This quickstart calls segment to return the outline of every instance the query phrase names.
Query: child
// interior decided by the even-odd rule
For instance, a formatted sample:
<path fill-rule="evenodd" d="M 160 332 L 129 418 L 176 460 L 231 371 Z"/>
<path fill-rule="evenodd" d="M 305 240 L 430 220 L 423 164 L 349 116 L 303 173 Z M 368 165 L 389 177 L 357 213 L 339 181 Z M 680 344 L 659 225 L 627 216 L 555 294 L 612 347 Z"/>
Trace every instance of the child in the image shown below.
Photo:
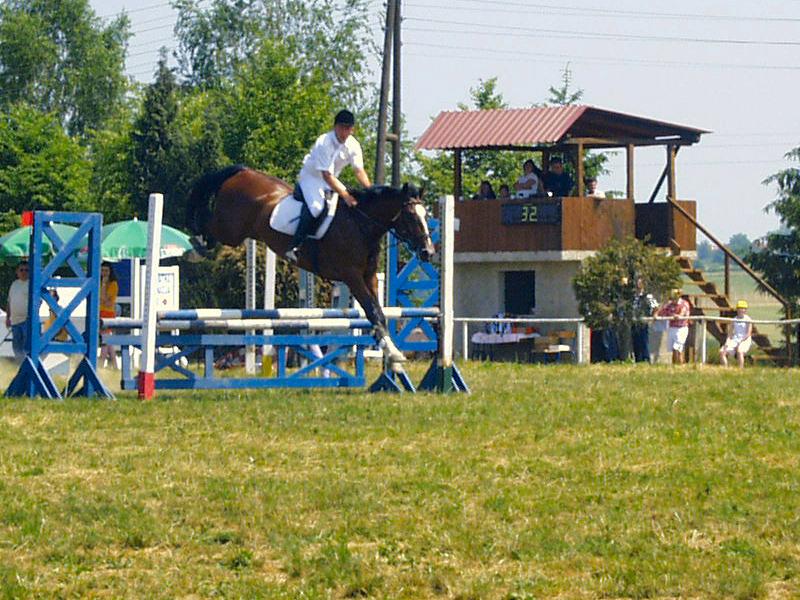
<path fill-rule="evenodd" d="M 735 354 L 740 368 L 744 367 L 745 356 L 752 344 L 752 325 L 751 318 L 746 313 L 749 304 L 744 300 L 739 300 L 736 305 L 737 315 L 733 321 L 729 326 L 728 336 L 724 345 L 720 350 L 720 361 L 723 366 L 728 366 L 727 354 Z"/>

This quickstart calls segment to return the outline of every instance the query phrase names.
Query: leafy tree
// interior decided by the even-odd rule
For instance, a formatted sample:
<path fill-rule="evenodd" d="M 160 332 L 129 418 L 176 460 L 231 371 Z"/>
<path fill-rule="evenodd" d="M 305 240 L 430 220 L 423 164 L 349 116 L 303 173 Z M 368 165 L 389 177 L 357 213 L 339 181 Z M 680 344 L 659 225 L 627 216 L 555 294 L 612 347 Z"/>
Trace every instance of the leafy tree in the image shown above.
<path fill-rule="evenodd" d="M 763 183 L 777 185 L 777 198 L 767 206 L 767 211 L 774 211 L 780 218 L 782 227 L 780 231 L 769 233 L 763 241 L 763 247 L 753 250 L 746 258 L 752 267 L 760 271 L 767 282 L 793 304 L 793 315 L 800 314 L 800 168 L 791 166 L 767 178 Z M 800 146 L 787 153 L 786 158 L 794 162 L 800 162 Z"/>
<path fill-rule="evenodd" d="M 235 76 L 230 89 L 222 92 L 222 100 L 226 109 L 223 118 L 224 153 L 235 162 L 242 162 L 292 182 L 299 172 L 303 158 L 317 137 L 332 126 L 334 107 L 331 95 L 332 89 L 317 70 L 305 75 L 294 65 L 291 52 L 282 44 L 265 40 L 247 65 L 243 66 Z"/>
<path fill-rule="evenodd" d="M 124 15 L 104 25 L 91 8 L 88 0 L 6 0 L 0 8 L 0 108 L 5 109 L 17 102 L 24 101 L 45 113 L 54 113 L 69 133 L 83 135 L 91 129 L 101 128 L 122 104 L 127 85 L 124 70 L 126 45 L 129 34 L 129 20 Z"/>
<path fill-rule="evenodd" d="M 489 178 L 497 194 L 500 184 L 506 183 L 511 187 L 522 171 L 523 155 L 517 152 L 479 151 L 467 150 L 462 152 L 462 189 L 466 198 L 477 191 L 481 181 Z M 432 157 L 417 152 L 416 158 L 421 167 L 421 180 L 432 197 L 453 193 L 453 152 L 441 152 Z M 486 80 L 479 80 L 477 87 L 469 89 L 472 105 L 459 104 L 459 110 L 486 110 L 508 108 L 502 95 L 497 89 L 497 77 Z"/>
<path fill-rule="evenodd" d="M 549 89 L 550 96 L 546 102 L 547 105 L 564 106 L 578 104 L 584 95 L 584 90 L 579 88 L 572 90 L 572 71 L 568 62 L 562 72 L 561 87 L 550 86 Z"/>
<path fill-rule="evenodd" d="M 365 52 L 374 45 L 369 21 L 369 1 L 362 0 L 213 0 L 207 9 L 200 0 L 177 0 L 174 5 L 178 11 L 176 30 L 178 49 L 176 54 L 182 75 L 190 86 L 219 87 L 236 74 L 241 66 L 250 62 L 259 51 L 264 40 L 283 43 L 292 53 L 294 63 L 305 76 L 321 69 L 331 84 L 334 99 L 354 107 L 361 105 L 363 81 L 367 71 Z"/>
<path fill-rule="evenodd" d="M 742 233 L 732 235 L 728 243 L 728 248 L 735 254 L 741 257 L 746 256 L 751 252 L 752 243 L 746 234 Z"/>
<path fill-rule="evenodd" d="M 141 215 L 146 215 L 148 197 L 151 192 L 160 192 L 165 195 L 164 212 L 164 221 L 171 224 L 183 223 L 183 200 L 178 187 L 182 170 L 181 161 L 184 141 L 175 125 L 178 113 L 178 88 L 175 76 L 166 64 L 166 51 L 162 49 L 154 82 L 145 89 L 141 111 L 135 120 L 131 134 L 131 192 L 133 208 Z"/>
<path fill-rule="evenodd" d="M 20 211 L 37 209 L 54 210 L 88 210 L 92 209 L 89 191 L 91 167 L 86 150 L 64 132 L 55 114 L 43 114 L 27 104 L 22 103 L 11 106 L 8 112 L 0 115 L 0 211 Z"/>
<path fill-rule="evenodd" d="M 633 304 L 636 293 L 636 280 L 642 277 L 646 291 L 660 297 L 669 289 L 679 285 L 681 274 L 680 268 L 675 260 L 640 240 L 630 237 L 623 240 L 612 240 L 601 250 L 594 255 L 584 260 L 573 281 L 573 285 L 579 305 L 579 311 L 591 329 L 616 329 L 620 339 L 624 339 L 635 319 Z"/>

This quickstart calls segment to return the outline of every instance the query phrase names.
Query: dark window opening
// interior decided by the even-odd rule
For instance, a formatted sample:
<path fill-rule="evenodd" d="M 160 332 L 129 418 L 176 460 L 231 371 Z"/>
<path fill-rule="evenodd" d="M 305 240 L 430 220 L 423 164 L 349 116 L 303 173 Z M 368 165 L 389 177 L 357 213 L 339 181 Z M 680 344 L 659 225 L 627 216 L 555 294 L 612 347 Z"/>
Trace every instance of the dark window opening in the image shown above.
<path fill-rule="evenodd" d="M 504 300 L 505 312 L 509 314 L 526 315 L 533 314 L 535 306 L 535 271 L 508 271 L 504 273 Z"/>

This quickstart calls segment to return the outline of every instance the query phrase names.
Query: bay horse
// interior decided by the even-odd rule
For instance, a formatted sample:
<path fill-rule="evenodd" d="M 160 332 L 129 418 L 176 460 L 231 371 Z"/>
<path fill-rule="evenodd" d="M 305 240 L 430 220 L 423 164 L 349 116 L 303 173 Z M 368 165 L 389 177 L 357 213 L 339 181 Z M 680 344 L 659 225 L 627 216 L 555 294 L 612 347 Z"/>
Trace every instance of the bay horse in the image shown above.
<path fill-rule="evenodd" d="M 361 190 L 349 190 L 359 204 L 351 208 L 340 199 L 335 215 L 326 234 L 318 241 L 307 240 L 298 257 L 298 266 L 329 280 L 344 282 L 363 308 L 367 318 L 373 325 L 376 340 L 391 364 L 401 362 L 406 359 L 392 342 L 378 298 L 378 264 L 380 240 L 390 230 L 424 261 L 429 261 L 435 251 L 427 225 L 427 214 L 419 192 L 415 186 L 406 183 L 402 188 L 375 186 Z M 194 185 L 187 206 L 187 223 L 194 234 L 201 234 L 229 246 L 238 246 L 247 238 L 263 241 L 278 255 L 285 256 L 293 238 L 270 228 L 270 217 L 277 204 L 292 193 L 292 187 L 283 180 L 241 165 L 234 165 L 204 175 Z M 309 249 L 313 243 L 318 243 L 318 251 L 314 257 Z"/>

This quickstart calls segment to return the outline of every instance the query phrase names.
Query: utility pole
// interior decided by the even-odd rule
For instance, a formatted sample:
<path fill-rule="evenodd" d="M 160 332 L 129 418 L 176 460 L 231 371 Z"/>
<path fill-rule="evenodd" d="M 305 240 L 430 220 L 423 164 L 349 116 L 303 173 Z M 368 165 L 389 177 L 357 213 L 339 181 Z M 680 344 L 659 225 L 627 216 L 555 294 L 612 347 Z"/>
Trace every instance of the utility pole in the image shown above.
<path fill-rule="evenodd" d="M 386 141 L 392 142 L 392 171 L 391 182 L 393 186 L 398 186 L 400 182 L 400 141 L 401 119 L 401 0 L 387 0 L 387 8 L 385 26 L 378 119 L 376 158 L 374 178 L 376 184 L 385 184 L 385 171 Z M 390 75 L 392 75 L 391 85 L 392 89 L 392 119 L 391 132 L 387 132 L 388 102 L 390 82 Z"/>

